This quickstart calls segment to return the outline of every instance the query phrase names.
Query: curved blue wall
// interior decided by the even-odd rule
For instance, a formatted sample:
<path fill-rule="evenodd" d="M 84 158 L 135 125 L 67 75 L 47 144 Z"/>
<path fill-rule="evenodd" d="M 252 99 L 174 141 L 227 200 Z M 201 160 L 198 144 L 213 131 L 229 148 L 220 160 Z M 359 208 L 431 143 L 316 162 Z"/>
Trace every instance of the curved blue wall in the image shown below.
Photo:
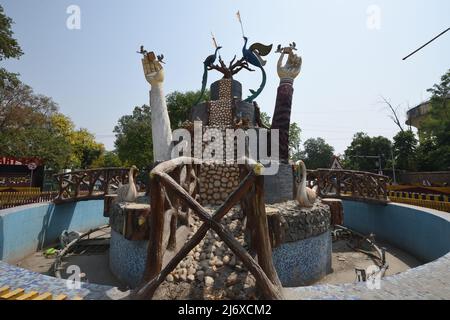
<path fill-rule="evenodd" d="M 361 233 L 365 234 L 374 233 L 377 239 L 385 240 L 394 245 L 406 251 L 422 261 L 427 262 L 432 261 L 446 254 L 450 251 L 450 214 L 440 211 L 403 204 L 391 203 L 387 205 L 378 205 L 352 201 L 343 201 L 344 211 L 344 225 Z"/>
<path fill-rule="evenodd" d="M 54 205 L 53 203 L 45 203 L 22 206 L 8 209 L 0 210 L 0 260 L 12 263 L 38 250 L 47 245 L 54 243 L 58 238 L 63 230 L 73 230 L 82 232 L 108 223 L 108 219 L 103 217 L 103 200 L 93 200 Z"/>
<path fill-rule="evenodd" d="M 331 272 L 332 254 L 332 240 L 330 230 L 319 235 L 294 242 L 284 243 L 278 247 L 273 249 L 273 263 L 281 282 L 284 287 L 302 286 L 309 285 L 319 280 Z"/>

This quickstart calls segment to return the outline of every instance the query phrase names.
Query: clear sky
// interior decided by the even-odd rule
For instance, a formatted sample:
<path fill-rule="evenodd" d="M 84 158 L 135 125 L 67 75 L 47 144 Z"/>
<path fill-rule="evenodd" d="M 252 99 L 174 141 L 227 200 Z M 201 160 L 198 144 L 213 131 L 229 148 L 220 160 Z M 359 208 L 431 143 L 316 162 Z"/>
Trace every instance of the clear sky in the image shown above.
<path fill-rule="evenodd" d="M 404 122 L 404 111 L 428 98 L 426 89 L 435 84 L 450 66 L 450 33 L 446 34 L 406 61 L 402 61 L 403 57 L 450 26 L 450 0 L 393 0 L 241 1 L 212 1 L 136 0 L 130 1 L 108 0 L 0 0 L 6 12 L 15 22 L 13 30 L 25 54 L 18 60 L 2 62 L 8 70 L 20 73 L 22 81 L 32 86 L 36 92 L 51 96 L 59 105 L 62 112 L 70 116 L 77 126 L 89 129 L 109 149 L 113 148 L 114 136 L 112 131 L 120 116 L 131 113 L 134 106 L 148 103 L 148 85 L 144 78 L 139 56 L 136 52 L 142 43 L 147 49 L 165 54 L 166 68 L 165 92 L 200 89 L 204 58 L 213 52 L 211 32 L 215 33 L 218 43 L 224 47 L 221 52 L 224 60 L 230 60 L 235 53 L 240 57 L 243 42 L 240 27 L 235 14 L 240 9 L 246 35 L 251 41 L 286 45 L 294 40 L 303 58 L 302 72 L 295 82 L 292 119 L 302 128 L 302 140 L 312 137 L 322 137 L 340 153 L 348 146 L 355 132 L 363 131 L 371 135 L 381 135 L 391 138 L 397 131 L 385 107 L 379 103 L 381 94 L 398 106 Z M 272 115 L 278 82 L 276 71 L 277 54 L 270 53 L 266 68 L 268 80 L 265 90 L 257 99 L 261 109 Z M 260 72 L 251 73 L 243 71 L 235 78 L 243 83 L 245 94 L 260 85 Z M 67 8 L 71 5 L 78 5 L 81 10 L 81 28 L 73 30 L 66 28 Z M 372 20 L 373 13 L 371 5 L 379 10 L 379 20 Z M 210 83 L 221 76 L 216 73 L 210 73 Z M 370 29 L 367 23 L 368 19 L 375 22 Z"/>

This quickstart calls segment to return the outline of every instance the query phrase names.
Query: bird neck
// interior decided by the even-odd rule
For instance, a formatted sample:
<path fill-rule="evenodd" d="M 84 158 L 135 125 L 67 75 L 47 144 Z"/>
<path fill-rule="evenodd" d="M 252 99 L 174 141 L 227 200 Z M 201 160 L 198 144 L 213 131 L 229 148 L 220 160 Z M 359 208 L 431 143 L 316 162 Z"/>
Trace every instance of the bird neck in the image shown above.
<path fill-rule="evenodd" d="M 219 48 L 216 48 L 214 56 L 215 60 L 216 59 Z"/>
<path fill-rule="evenodd" d="M 306 188 L 306 167 L 304 163 L 302 162 L 300 162 L 299 165 L 300 172 L 302 176 L 300 183 L 301 188 L 304 189 Z"/>
<path fill-rule="evenodd" d="M 244 43 L 243 50 L 244 52 L 246 50 L 246 46 L 247 46 L 248 39 L 244 39 Z"/>
<path fill-rule="evenodd" d="M 129 174 L 128 181 L 129 179 L 129 185 L 135 184 L 134 183 L 134 177 L 133 179 L 134 170 L 132 169 L 130 169 Z"/>

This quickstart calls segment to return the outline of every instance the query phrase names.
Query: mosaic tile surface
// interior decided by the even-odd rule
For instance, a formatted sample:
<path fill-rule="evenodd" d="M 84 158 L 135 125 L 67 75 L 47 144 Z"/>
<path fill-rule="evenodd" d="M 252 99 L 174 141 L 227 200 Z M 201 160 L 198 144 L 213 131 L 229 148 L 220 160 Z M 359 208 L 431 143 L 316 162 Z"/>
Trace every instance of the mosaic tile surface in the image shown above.
<path fill-rule="evenodd" d="M 274 265 L 283 286 L 293 286 L 308 285 L 321 278 L 331 271 L 332 244 L 331 233 L 328 231 L 320 235 L 294 242 L 285 243 L 273 250 L 273 257 Z"/>
<path fill-rule="evenodd" d="M 12 288 L 22 288 L 26 291 L 50 292 L 54 295 L 61 294 L 66 294 L 70 299 L 79 296 L 85 299 L 92 300 L 104 300 L 115 299 L 118 291 L 115 287 L 85 283 L 81 283 L 81 289 L 69 289 L 67 285 L 66 280 L 47 276 L 8 264 L 4 262 L 0 261 L 0 287 L 4 286 L 8 286 Z"/>

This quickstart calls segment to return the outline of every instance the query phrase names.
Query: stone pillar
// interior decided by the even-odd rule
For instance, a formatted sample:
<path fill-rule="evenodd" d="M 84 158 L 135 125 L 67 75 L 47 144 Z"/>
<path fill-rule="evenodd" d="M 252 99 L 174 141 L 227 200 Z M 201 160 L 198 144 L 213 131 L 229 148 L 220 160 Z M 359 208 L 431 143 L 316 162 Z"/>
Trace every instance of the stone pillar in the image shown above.
<path fill-rule="evenodd" d="M 289 158 L 289 132 L 291 112 L 292 99 L 294 88 L 293 90 L 292 82 L 281 82 L 278 88 L 277 93 L 276 103 L 274 112 L 271 129 L 279 129 L 279 152 L 280 162 L 287 163 Z"/>

